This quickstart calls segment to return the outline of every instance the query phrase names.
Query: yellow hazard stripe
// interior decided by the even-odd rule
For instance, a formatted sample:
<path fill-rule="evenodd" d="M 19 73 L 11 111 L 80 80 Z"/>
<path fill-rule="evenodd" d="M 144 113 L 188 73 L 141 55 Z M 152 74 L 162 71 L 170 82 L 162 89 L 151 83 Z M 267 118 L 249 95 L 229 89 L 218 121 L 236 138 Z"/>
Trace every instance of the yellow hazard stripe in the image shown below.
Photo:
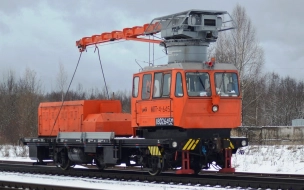
<path fill-rule="evenodd" d="M 195 139 L 197 140 L 193 139 L 189 139 L 182 149 L 183 150 L 194 150 L 200 140 L 201 139 Z"/>
<path fill-rule="evenodd" d="M 195 142 L 195 140 L 193 140 L 187 148 L 187 150 L 190 150 L 192 146 Z"/>
<path fill-rule="evenodd" d="M 184 146 L 182 150 L 187 150 L 188 145 L 192 142 L 192 138 L 191 140 L 190 138 Z"/>
<path fill-rule="evenodd" d="M 149 151 L 151 155 L 156 156 L 160 156 L 161 154 L 159 150 L 158 146 L 148 146 Z"/>
<path fill-rule="evenodd" d="M 235 148 L 233 144 L 230 140 L 231 139 L 223 139 L 229 142 L 229 146 L 228 149 L 234 149 Z"/>
<path fill-rule="evenodd" d="M 230 146 L 233 150 L 234 148 L 234 146 L 230 140 L 229 139 L 230 143 Z"/>
<path fill-rule="evenodd" d="M 198 139 L 194 142 L 196 143 L 192 146 L 191 150 L 194 150 L 200 139 Z"/>

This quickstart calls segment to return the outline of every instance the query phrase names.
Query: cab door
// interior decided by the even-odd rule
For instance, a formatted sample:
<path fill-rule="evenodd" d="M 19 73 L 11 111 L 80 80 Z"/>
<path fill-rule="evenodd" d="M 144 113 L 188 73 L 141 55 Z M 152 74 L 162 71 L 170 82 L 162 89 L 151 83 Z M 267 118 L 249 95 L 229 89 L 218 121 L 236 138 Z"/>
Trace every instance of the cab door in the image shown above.
<path fill-rule="evenodd" d="M 172 80 L 171 71 L 166 71 L 164 72 L 160 71 L 158 72 L 147 73 L 143 75 L 141 94 L 141 100 L 136 102 L 136 108 L 137 114 L 136 114 L 138 126 L 143 127 L 168 126 L 174 126 L 173 113 L 173 102 L 170 95 L 171 83 Z"/>

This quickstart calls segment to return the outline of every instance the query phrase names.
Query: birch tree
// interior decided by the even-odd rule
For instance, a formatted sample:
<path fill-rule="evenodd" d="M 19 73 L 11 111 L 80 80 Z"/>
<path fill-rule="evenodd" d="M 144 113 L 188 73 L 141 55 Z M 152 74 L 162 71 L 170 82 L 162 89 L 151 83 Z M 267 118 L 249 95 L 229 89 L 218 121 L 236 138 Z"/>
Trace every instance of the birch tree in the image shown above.
<path fill-rule="evenodd" d="M 59 71 L 57 75 L 56 81 L 57 81 L 58 90 L 60 91 L 61 95 L 61 100 L 62 102 L 64 97 L 65 91 L 67 88 L 67 78 L 68 80 L 67 72 L 66 72 L 63 64 L 61 63 L 59 63 Z"/>
<path fill-rule="evenodd" d="M 232 15 L 231 15 L 235 23 L 236 27 L 234 30 L 232 30 L 220 33 L 219 39 L 218 39 L 214 49 L 213 53 L 216 58 L 217 62 L 228 63 L 233 63 L 238 69 L 241 81 L 241 90 L 243 97 L 244 102 L 251 102 L 251 100 L 246 100 L 247 97 L 253 99 L 257 99 L 259 95 L 255 93 L 257 96 L 248 96 L 244 93 L 254 93 L 254 89 L 252 87 L 258 80 L 260 76 L 262 67 L 264 63 L 264 55 L 263 50 L 260 45 L 256 37 L 256 30 L 252 24 L 251 20 L 248 16 L 244 7 L 237 5 L 234 9 Z M 243 106 L 243 113 L 247 113 L 244 109 L 245 106 Z M 246 124 L 246 120 L 243 120 L 243 124 Z"/>
<path fill-rule="evenodd" d="M 251 85 L 249 83 L 255 79 L 261 72 L 262 67 L 264 63 L 264 55 L 262 47 L 259 44 L 259 42 L 256 38 L 256 30 L 252 24 L 251 20 L 248 16 L 244 7 L 238 5 L 233 9 L 232 17 L 236 25 L 235 29 L 225 32 L 223 32 L 218 40 L 217 45 L 215 49 L 215 54 L 217 62 L 225 62 L 232 63 L 238 68 L 241 79 L 253 79 L 248 81 L 242 80 L 242 84 L 243 89 L 244 89 Z"/>

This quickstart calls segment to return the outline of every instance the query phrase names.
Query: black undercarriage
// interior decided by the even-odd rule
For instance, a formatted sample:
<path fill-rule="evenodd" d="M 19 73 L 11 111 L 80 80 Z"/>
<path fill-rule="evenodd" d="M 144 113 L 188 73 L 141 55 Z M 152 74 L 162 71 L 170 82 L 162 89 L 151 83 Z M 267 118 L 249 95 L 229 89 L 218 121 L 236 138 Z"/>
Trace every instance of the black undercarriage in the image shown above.
<path fill-rule="evenodd" d="M 48 138 L 25 138 L 21 139 L 23 143 L 29 147 L 31 158 L 43 164 L 43 160 L 52 159 L 61 169 L 66 170 L 70 167 L 76 164 L 91 164 L 96 165 L 101 171 L 109 166 L 117 165 L 124 163 L 128 166 L 142 166 L 142 168 L 147 169 L 151 175 L 156 175 L 168 169 L 175 169 L 179 167 L 188 168 L 185 172 L 198 173 L 202 167 L 207 168 L 214 162 L 221 167 L 227 167 L 225 161 L 228 150 L 235 152 L 238 147 L 236 142 L 240 142 L 245 139 L 238 139 L 234 140 L 230 138 L 230 129 L 213 129 L 201 130 L 197 129 L 183 130 L 171 127 L 166 129 L 162 128 L 156 128 L 152 130 L 149 128 L 143 128 L 138 131 L 139 137 L 133 138 L 126 138 L 117 137 L 112 133 L 107 132 L 89 133 L 76 132 L 72 133 L 66 132 L 59 133 L 58 137 Z"/>
<path fill-rule="evenodd" d="M 136 131 L 137 136 L 140 137 L 148 139 L 152 139 L 173 138 L 177 138 L 181 139 L 192 138 L 201 138 L 205 139 L 212 138 L 230 138 L 230 133 L 231 129 L 227 128 L 209 129 L 185 129 L 177 127 L 169 127 L 165 126 L 167 127 L 146 127 L 138 128 Z"/>

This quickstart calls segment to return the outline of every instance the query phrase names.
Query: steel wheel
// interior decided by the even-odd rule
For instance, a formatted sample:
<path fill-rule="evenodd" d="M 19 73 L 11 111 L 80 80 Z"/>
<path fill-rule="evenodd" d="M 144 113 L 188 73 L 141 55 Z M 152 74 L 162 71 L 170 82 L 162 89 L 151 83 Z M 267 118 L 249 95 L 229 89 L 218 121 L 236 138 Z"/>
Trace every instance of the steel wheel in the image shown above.
<path fill-rule="evenodd" d="M 190 163 L 190 167 L 194 172 L 194 174 L 199 174 L 202 168 L 202 161 L 199 156 L 197 156 L 193 155 L 193 156 Z"/>
<path fill-rule="evenodd" d="M 104 170 L 106 168 L 106 164 L 100 163 L 97 159 L 96 163 L 96 167 L 97 166 L 99 170 Z"/>
<path fill-rule="evenodd" d="M 202 168 L 202 164 L 198 163 L 192 165 L 194 166 L 190 169 L 193 169 L 194 173 L 195 174 L 199 174 Z"/>
<path fill-rule="evenodd" d="M 153 176 L 159 175 L 161 173 L 161 169 L 159 168 L 156 168 L 149 170 L 148 173 Z"/>
<path fill-rule="evenodd" d="M 104 155 L 100 154 L 97 156 L 98 157 L 94 159 L 95 163 L 99 170 L 104 170 L 106 168 L 106 164 L 104 162 L 103 156 Z"/>
<path fill-rule="evenodd" d="M 65 149 L 63 150 L 62 151 L 58 153 L 58 156 L 57 167 L 61 168 L 63 170 L 68 170 L 70 168 L 71 164 L 69 157 L 68 159 L 67 150 Z"/>

